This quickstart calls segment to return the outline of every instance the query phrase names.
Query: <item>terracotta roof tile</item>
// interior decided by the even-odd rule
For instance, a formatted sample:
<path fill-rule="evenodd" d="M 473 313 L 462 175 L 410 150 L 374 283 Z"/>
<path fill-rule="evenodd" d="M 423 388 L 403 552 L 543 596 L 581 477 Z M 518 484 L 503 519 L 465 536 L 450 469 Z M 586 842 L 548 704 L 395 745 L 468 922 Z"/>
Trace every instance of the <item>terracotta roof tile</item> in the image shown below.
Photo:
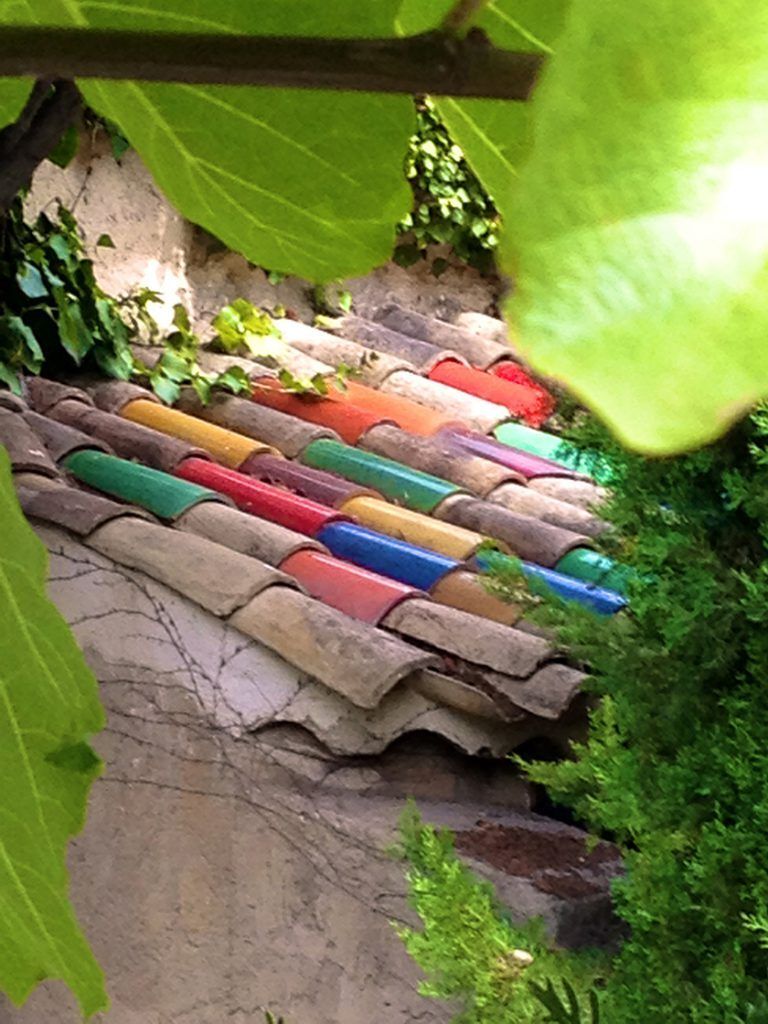
<path fill-rule="evenodd" d="M 509 418 L 509 413 L 505 406 L 485 400 L 410 371 L 397 371 L 389 376 L 380 387 L 383 393 L 406 398 L 443 412 L 450 418 L 466 427 L 484 433 L 493 429 Z"/>
<path fill-rule="evenodd" d="M 299 550 L 327 551 L 325 547 L 316 540 L 279 525 L 216 502 L 205 502 L 196 505 L 179 516 L 174 525 L 179 529 L 208 539 L 278 568 L 284 561 Z"/>
<path fill-rule="evenodd" d="M 353 342 L 294 320 L 278 319 L 275 324 L 287 342 L 304 353 L 334 366 L 345 364 L 359 371 L 361 382 L 374 387 L 379 386 L 389 375 L 397 370 L 409 369 L 411 364 L 407 361 L 385 353 L 367 349 Z"/>
<path fill-rule="evenodd" d="M 79 451 L 64 459 L 64 468 L 83 484 L 150 511 L 159 518 L 172 521 L 199 502 L 225 500 L 214 491 L 176 478 L 134 462 L 94 451 Z"/>
<path fill-rule="evenodd" d="M 341 506 L 341 510 L 352 517 L 363 526 L 427 549 L 464 561 L 472 557 L 485 540 L 484 536 L 475 532 L 387 502 L 379 498 L 365 496 L 351 498 Z"/>
<path fill-rule="evenodd" d="M 24 420 L 34 431 L 43 443 L 52 459 L 57 463 L 76 451 L 86 450 L 98 450 L 111 455 L 111 450 L 107 444 L 76 428 L 35 412 L 28 411 L 22 415 Z M 82 403 L 71 401 L 71 405 L 77 405 L 84 409 L 89 408 Z M 63 403 L 58 403 L 53 412 Z"/>
<path fill-rule="evenodd" d="M 509 358 L 512 352 L 509 346 L 497 339 L 492 339 L 488 335 L 471 331 L 402 307 L 395 303 L 391 303 L 379 308 L 374 315 L 375 320 L 390 329 L 442 348 L 449 349 L 465 357 L 471 365 L 485 368 L 502 359 Z"/>
<path fill-rule="evenodd" d="M 93 404 L 92 399 L 81 389 L 65 384 L 39 377 L 30 377 L 25 379 L 25 390 L 30 407 L 36 412 L 47 415 L 57 403 L 67 400 L 73 400 L 89 405 Z M 120 382 L 111 382 L 106 386 L 112 388 L 121 386 Z"/>
<path fill-rule="evenodd" d="M 456 326 L 469 333 L 482 336 L 501 344 L 506 344 L 511 330 L 505 321 L 480 312 L 470 311 L 463 311 L 455 319 Z"/>
<path fill-rule="evenodd" d="M 290 577 L 258 561 L 201 537 L 137 519 L 123 518 L 104 524 L 86 538 L 87 545 L 116 562 L 141 572 L 181 593 L 215 615 L 226 616 L 247 604 L 256 595 L 280 583 L 282 589 L 292 585 Z"/>
<path fill-rule="evenodd" d="M 605 498 L 607 493 L 605 489 L 592 482 L 586 480 L 563 477 L 555 477 L 543 476 L 529 481 L 529 486 L 535 491 L 563 501 L 568 502 L 588 510 L 598 506 Z"/>
<path fill-rule="evenodd" d="M 415 675 L 409 686 L 418 693 L 438 704 L 445 705 L 475 716 L 496 720 L 505 720 L 505 714 L 490 696 L 473 686 L 434 670 L 424 669 Z"/>
<path fill-rule="evenodd" d="M 552 662 L 543 666 L 528 678 L 523 680 L 500 673 L 488 673 L 484 675 L 485 684 L 489 690 L 511 706 L 528 712 L 536 716 L 553 720 L 560 718 L 566 711 L 582 688 L 586 678 L 585 674 L 567 665 L 556 662 Z"/>
<path fill-rule="evenodd" d="M 6 448 L 14 472 L 31 472 L 55 478 L 59 471 L 39 436 L 26 421 L 21 413 L 12 412 L 4 408 L 0 408 L 0 444 Z"/>
<path fill-rule="evenodd" d="M 490 593 L 483 580 L 477 573 L 460 568 L 443 576 L 431 589 L 431 596 L 440 603 L 507 625 L 513 625 L 519 621 L 522 611 L 517 605 L 504 601 Z"/>
<path fill-rule="evenodd" d="M 415 469 L 446 479 L 475 494 L 483 496 L 512 481 L 522 482 L 522 478 L 512 470 L 491 461 L 464 453 L 457 454 L 441 435 L 430 438 L 415 437 L 393 426 L 384 424 L 372 428 L 361 438 L 359 446 L 384 457 L 398 460 Z"/>
<path fill-rule="evenodd" d="M 380 351 L 409 363 L 411 367 L 423 373 L 427 373 L 438 363 L 446 359 L 452 359 L 463 364 L 465 360 L 461 355 L 453 351 L 392 330 L 380 324 L 355 316 L 345 316 L 335 321 L 331 327 L 334 332 L 365 347 Z"/>
<path fill-rule="evenodd" d="M 339 510 L 345 502 L 358 497 L 377 497 L 377 491 L 346 480 L 341 477 L 287 459 L 265 454 L 257 454 L 248 458 L 239 471 L 248 476 L 275 486 L 283 487 L 298 495 Z"/>
<path fill-rule="evenodd" d="M 282 563 L 281 569 L 298 580 L 309 594 L 326 604 L 355 618 L 377 626 L 384 616 L 401 602 L 412 597 L 421 596 L 421 592 L 414 588 L 379 575 L 323 552 L 302 550 L 293 554 Z"/>
<path fill-rule="evenodd" d="M 38 481 L 45 480 L 47 484 L 49 479 L 38 476 L 34 482 L 23 474 L 23 482 L 16 480 L 17 492 L 22 509 L 28 517 L 62 527 L 79 536 L 85 537 L 106 523 L 126 516 L 141 517 L 145 515 L 141 510 L 112 501 L 100 495 L 75 489 L 65 485 L 40 487 Z"/>
<path fill-rule="evenodd" d="M 275 453 L 275 449 L 262 443 L 179 411 L 141 398 L 131 401 L 122 407 L 120 415 L 127 419 L 202 448 L 218 461 L 231 468 L 237 468 L 249 457 L 258 453 Z"/>
<path fill-rule="evenodd" d="M 252 400 L 262 405 L 293 416 L 310 423 L 329 428 L 347 443 L 355 444 L 370 427 L 380 424 L 383 418 L 380 413 L 359 407 L 350 402 L 335 401 L 331 396 L 323 398 L 312 395 L 300 395 L 286 391 L 280 383 L 271 378 L 258 378 L 255 382 Z"/>
<path fill-rule="evenodd" d="M 464 660 L 521 678 L 527 677 L 552 657 L 552 647 L 547 641 L 507 626 L 485 620 L 475 615 L 424 600 L 415 599 L 401 604 L 386 616 L 382 623 L 388 628 L 408 638 L 428 645 L 430 649 L 448 652 Z"/>
<path fill-rule="evenodd" d="M 9 391 L 0 390 L 0 408 L 13 412 L 22 413 L 27 410 L 28 406 L 25 400 L 19 396 Z"/>
<path fill-rule="evenodd" d="M 505 542 L 518 557 L 535 562 L 546 567 L 554 567 L 560 558 L 576 547 L 589 546 L 593 543 L 589 537 L 542 521 L 531 516 L 522 515 L 492 502 L 464 496 L 455 496 L 444 502 L 436 511 L 436 515 L 449 521 Z"/>
<path fill-rule="evenodd" d="M 191 457 L 210 458 L 209 454 L 203 449 L 124 418 L 86 405 L 78 401 L 65 400 L 59 403 L 49 413 L 50 417 L 74 427 L 108 444 L 116 454 L 123 458 L 136 459 L 155 469 L 170 473 L 183 459 Z"/>
<path fill-rule="evenodd" d="M 122 381 L 109 381 L 95 385 L 89 392 L 90 397 L 96 406 L 106 412 L 120 414 L 124 406 L 137 399 L 142 399 L 147 401 L 158 402 L 157 398 L 150 392 L 143 388 L 131 383 Z M 79 392 L 75 395 L 67 396 L 83 400 L 79 397 L 84 392 Z"/>
<path fill-rule="evenodd" d="M 202 404 L 191 388 L 184 388 L 177 404 L 180 410 L 262 442 L 279 450 L 288 458 L 296 458 L 311 441 L 324 437 L 334 440 L 339 440 L 338 434 L 330 428 L 305 421 L 296 417 L 248 400 L 220 393 L 214 394 L 207 405 Z"/>
<path fill-rule="evenodd" d="M 386 694 L 415 671 L 438 664 L 438 659 L 398 639 L 297 592 L 282 588 L 275 588 L 256 597 L 233 615 L 229 621 L 238 629 L 281 654 L 295 665 L 359 707 L 375 709 Z"/>
<path fill-rule="evenodd" d="M 530 486 L 521 486 L 516 483 L 505 483 L 485 495 L 489 501 L 499 504 L 514 512 L 539 519 L 543 522 L 594 538 L 599 536 L 607 530 L 608 524 L 585 509 L 573 504 L 544 494 Z"/>

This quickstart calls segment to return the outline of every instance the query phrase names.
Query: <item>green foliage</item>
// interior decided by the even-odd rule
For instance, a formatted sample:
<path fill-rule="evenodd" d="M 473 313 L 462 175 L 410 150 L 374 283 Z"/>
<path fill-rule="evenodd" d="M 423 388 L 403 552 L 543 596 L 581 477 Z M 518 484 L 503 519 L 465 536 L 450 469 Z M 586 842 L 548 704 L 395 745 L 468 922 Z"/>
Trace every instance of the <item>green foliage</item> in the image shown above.
<path fill-rule="evenodd" d="M 713 439 L 768 390 L 768 362 L 764 339 L 768 324 L 768 207 L 763 199 L 768 152 L 768 129 L 763 115 L 768 27 L 762 7 L 715 0 L 624 4 L 606 29 L 603 12 L 590 0 L 573 0 L 567 27 L 534 98 L 535 146 L 523 171 L 513 219 L 519 256 L 519 290 L 509 308 L 520 327 L 523 350 L 537 369 L 567 381 L 631 445 L 654 454 L 680 451 Z"/>
<path fill-rule="evenodd" d="M 498 46 L 548 54 L 548 66 L 531 104 L 436 98 L 435 111 L 481 182 L 509 229 L 499 237 L 500 268 L 517 281 L 509 313 L 517 321 L 521 349 L 537 369 L 567 382 L 633 446 L 659 453 L 677 451 L 714 438 L 768 389 L 766 254 L 768 208 L 762 200 L 768 134 L 762 115 L 768 30 L 760 3 L 744 11 L 734 2 L 621 4 L 606 26 L 604 12 L 590 0 L 495 0 L 476 5 L 473 27 L 484 29 Z M 289 90 L 89 81 L 81 84 L 88 102 L 131 140 L 163 189 L 185 214 L 260 265 L 326 282 L 367 270 L 389 257 L 395 228 L 412 207 L 400 167 L 415 123 L 408 97 Z M 152 1 L 139 7 L 80 0 L 21 0 L 2 9 L 5 21 L 153 31 L 221 30 L 224 50 L 227 32 L 383 37 L 437 27 L 449 6 L 445 0 L 345 0 L 331 8 L 315 0 L 232 2 L 214 19 L 206 8 L 186 0 Z M 430 198 L 416 209 L 413 226 L 420 232 L 450 236 L 459 207 L 435 190 L 452 151 L 430 147 L 419 155 L 433 162 L 438 176 L 424 181 Z M 4 84 L 0 112 L 17 110 L 20 86 Z M 483 214 L 469 217 L 469 232 L 490 240 Z"/>
<path fill-rule="evenodd" d="M 589 1016 L 584 1012 L 574 987 L 565 979 L 562 984 L 563 995 L 560 994 L 550 978 L 544 986 L 532 981 L 530 983 L 533 993 L 549 1015 L 547 1020 L 556 1024 L 600 1024 L 600 1003 L 596 990 L 592 989 L 588 994 Z"/>
<path fill-rule="evenodd" d="M 345 390 L 348 377 L 355 375 L 357 371 L 345 364 L 338 366 L 332 374 L 315 373 L 311 378 L 298 377 L 280 363 L 287 353 L 286 346 L 270 315 L 244 299 L 238 299 L 222 309 L 212 323 L 217 333 L 212 346 L 226 353 L 251 356 L 278 370 L 278 378 L 284 389 L 292 393 L 326 396 L 329 390 L 329 383 L 340 390 Z M 228 387 L 230 375 L 239 373 L 247 381 L 244 372 L 234 368 L 220 376 L 214 383 Z"/>
<path fill-rule="evenodd" d="M 458 1000 L 463 1007 L 454 1024 L 544 1024 L 549 1021 L 560 1021 L 564 1024 L 589 1024 L 589 1017 L 563 1017 L 553 1014 L 549 983 L 554 980 L 574 997 L 576 1007 L 598 997 L 590 994 L 599 974 L 597 962 L 590 957 L 563 954 L 550 947 L 539 920 L 517 927 L 498 902 L 490 885 L 479 880 L 455 856 L 451 834 L 423 824 L 413 803 L 404 812 L 400 824 L 401 845 L 396 852 L 406 860 L 410 903 L 424 924 L 419 932 L 403 926 L 395 926 L 409 953 L 428 977 L 419 988 L 424 995 L 440 999 Z"/>
<path fill-rule="evenodd" d="M 161 337 L 159 327 L 147 308 L 150 303 L 158 301 L 160 296 L 147 288 L 121 300 L 121 309 L 127 316 L 136 334 L 143 334 L 145 340 L 162 345 L 162 356 L 151 366 L 144 363 L 138 355 L 134 357 L 133 373 L 146 379 L 154 392 L 167 404 L 173 404 L 179 396 L 182 384 L 191 384 L 202 402 L 207 403 L 214 388 L 220 388 L 237 394 L 250 392 L 251 384 L 245 370 L 235 366 L 219 374 L 202 372 L 198 362 L 200 339 L 192 330 L 187 311 L 182 304 L 174 306 L 173 331 Z"/>
<path fill-rule="evenodd" d="M 592 717 L 589 741 L 576 749 L 576 759 L 559 765 L 535 765 L 529 773 L 560 801 L 569 803 L 594 830 L 614 836 L 624 848 L 628 875 L 616 887 L 617 908 L 632 934 L 615 963 L 603 1001 L 603 1016 L 613 1024 L 735 1024 L 768 1019 L 764 985 L 768 969 L 768 862 L 764 852 L 768 823 L 768 703 L 765 699 L 768 649 L 768 413 L 760 410 L 715 446 L 676 460 L 652 460 L 626 453 L 594 421 L 576 428 L 576 437 L 608 454 L 617 483 L 604 513 L 617 530 L 607 549 L 638 569 L 629 611 L 607 621 L 568 612 L 561 637 L 593 669 L 593 688 L 602 700 Z"/>
<path fill-rule="evenodd" d="M 22 79 L 16 79 L 2 78 L 0 82 L 0 129 L 6 125 L 16 120 L 26 101 L 31 87 L 30 83 Z"/>
<path fill-rule="evenodd" d="M 276 1017 L 269 1010 L 264 1011 L 265 1015 L 265 1024 L 286 1024 L 285 1020 L 282 1016 Z"/>
<path fill-rule="evenodd" d="M 88 82 L 80 84 L 90 105 L 118 125 L 143 158 L 164 192 L 186 215 L 257 264 L 322 281 L 364 272 L 387 259 L 394 244 L 395 224 L 409 207 L 409 192 L 402 176 L 402 159 L 415 121 L 408 97 L 180 85 Z M 72 22 L 145 31 L 200 29 L 282 35 L 385 35 L 392 30 L 400 0 L 382 0 L 372 5 L 345 0 L 330 7 L 307 0 L 286 4 L 279 0 L 228 4 L 211 17 L 209 13 L 190 14 L 188 0 L 154 1 L 136 9 L 76 2 L 66 5 Z M 64 16 L 57 0 L 45 0 L 31 12 L 37 21 Z"/>
<path fill-rule="evenodd" d="M 0 241 L 0 380 L 18 391 L 20 372 L 39 373 L 44 361 L 50 369 L 94 364 L 108 375 L 124 379 L 130 376 L 133 365 L 129 344 L 130 334 L 116 301 L 104 293 L 95 280 L 92 261 L 85 258 L 75 219 L 60 205 L 57 221 L 42 212 L 32 225 L 25 222 L 20 198 L 14 204 L 4 221 Z"/>
<path fill-rule="evenodd" d="M 406 237 L 395 250 L 394 259 L 405 267 L 424 257 L 429 244 L 449 243 L 459 258 L 484 271 L 492 270 L 494 254 L 498 241 L 498 216 L 492 201 L 465 160 L 463 152 L 453 140 L 430 99 L 417 100 L 417 132 L 412 138 L 406 165 L 406 173 L 414 192 L 414 209 L 400 222 L 399 229 Z"/>
<path fill-rule="evenodd" d="M 0 508 L 4 536 L 0 565 L 0 732 L 2 851 L 0 862 L 0 988 L 20 1004 L 43 977 L 63 979 L 76 995 L 83 1012 L 88 1015 L 107 1007 L 102 975 L 77 924 L 68 899 L 68 879 L 64 858 L 67 840 L 82 829 L 87 793 L 101 766 L 88 743 L 88 738 L 103 727 L 104 717 L 98 698 L 97 684 L 60 613 L 46 596 L 47 558 L 44 547 L 24 519 L 15 496 L 7 453 L 0 447 Z"/>
<path fill-rule="evenodd" d="M 528 156 L 532 141 L 531 103 L 509 103 L 480 99 L 458 99 L 439 97 L 434 100 L 438 115 L 462 150 L 470 166 L 488 192 L 494 197 L 502 220 L 515 226 L 511 233 L 499 232 L 500 247 L 498 255 L 503 270 L 517 275 L 517 260 L 515 250 L 516 226 L 511 207 L 519 171 Z M 562 29 L 567 6 L 566 0 L 498 0 L 480 6 L 475 21 L 476 26 L 485 30 L 496 45 L 507 50 L 549 54 Z"/>

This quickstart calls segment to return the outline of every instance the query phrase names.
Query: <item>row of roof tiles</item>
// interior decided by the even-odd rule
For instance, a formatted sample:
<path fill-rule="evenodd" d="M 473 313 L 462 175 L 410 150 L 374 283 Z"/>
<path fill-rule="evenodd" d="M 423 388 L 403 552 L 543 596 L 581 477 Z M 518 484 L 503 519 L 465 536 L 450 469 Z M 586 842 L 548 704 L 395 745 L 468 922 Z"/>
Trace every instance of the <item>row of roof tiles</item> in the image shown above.
<path fill-rule="evenodd" d="M 359 707 L 374 708 L 400 681 L 463 713 L 519 723 L 525 717 L 552 722 L 569 708 L 582 678 L 544 639 L 517 622 L 520 611 L 493 598 L 476 575 L 478 549 L 486 537 L 527 560 L 526 572 L 609 612 L 621 607 L 621 598 L 589 581 L 621 580 L 618 570 L 589 549 L 603 525 L 583 504 L 600 493 L 578 469 L 487 437 L 438 410 L 419 421 L 424 406 L 400 395 L 394 402 L 384 390 L 387 381 L 403 372 L 422 382 L 416 355 L 431 373 L 441 360 L 427 357 L 431 339 L 398 340 L 400 354 L 382 352 L 342 338 L 288 321 L 281 324 L 287 347 L 304 357 L 351 360 L 347 345 L 354 344 L 360 366 L 377 365 L 379 391 L 358 384 L 325 400 L 287 395 L 259 364 L 241 361 L 254 380 L 253 401 L 218 395 L 206 407 L 188 390 L 173 411 L 133 384 L 99 383 L 90 392 L 40 379 L 28 381 L 29 409 L 8 395 L 0 412 L 0 440 L 9 448 L 23 506 L 30 517 L 63 526 L 108 557 L 162 581 L 267 646 Z M 481 338 L 483 355 L 505 366 L 493 345 Z M 373 324 L 366 339 L 377 338 L 394 329 Z M 505 414 L 493 428 L 514 427 Z M 453 348 L 445 360 L 464 366 Z M 566 558 L 573 576 L 559 572 Z M 545 389 L 531 380 L 536 395 Z"/>

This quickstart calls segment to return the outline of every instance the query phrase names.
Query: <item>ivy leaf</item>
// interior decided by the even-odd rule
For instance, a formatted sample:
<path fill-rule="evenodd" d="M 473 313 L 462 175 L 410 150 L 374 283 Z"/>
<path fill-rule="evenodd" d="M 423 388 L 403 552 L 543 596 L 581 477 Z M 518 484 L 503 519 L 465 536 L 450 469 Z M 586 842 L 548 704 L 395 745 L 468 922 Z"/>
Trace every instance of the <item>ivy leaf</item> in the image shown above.
<path fill-rule="evenodd" d="M 75 299 L 69 298 L 62 288 L 53 288 L 53 294 L 57 305 L 59 316 L 58 324 L 59 334 L 62 345 L 78 365 L 93 346 L 93 337 L 84 320 L 79 302 Z"/>
<path fill-rule="evenodd" d="M 15 497 L 7 454 L 0 448 L 0 504 L 4 533 L 0 567 L 0 660 L 0 770 L 3 780 L 0 796 L 0 988 L 20 1004 L 41 979 L 49 977 L 65 980 L 76 996 L 85 1015 L 107 1008 L 103 977 L 80 930 L 67 898 L 68 880 L 64 857 L 66 841 L 82 828 L 88 791 L 100 770 L 100 762 L 85 740 L 104 726 L 104 715 L 98 700 L 97 685 L 60 614 L 46 596 L 47 555 L 44 548 L 23 517 Z"/>
<path fill-rule="evenodd" d="M 0 318 L 0 337 L 4 343 L 3 347 L 8 346 L 9 351 L 14 353 L 15 358 L 11 361 L 21 364 L 30 371 L 35 373 L 39 372 L 44 356 L 39 344 L 33 332 L 21 318 L 10 313 L 5 313 Z"/>
<path fill-rule="evenodd" d="M 41 298 L 48 295 L 48 289 L 43 280 L 39 270 L 29 262 L 24 262 L 17 273 L 16 278 L 17 283 L 24 295 L 31 299 Z"/>
<path fill-rule="evenodd" d="M 2 78 L 0 82 L 0 129 L 16 120 L 26 101 L 31 89 L 31 84 L 23 79 L 16 79 Z"/>
<path fill-rule="evenodd" d="M 181 390 L 179 384 L 175 382 L 161 373 L 152 373 L 150 381 L 154 393 L 165 403 L 169 405 L 173 405 L 179 397 Z"/>
<path fill-rule="evenodd" d="M 48 159 L 61 168 L 66 168 L 74 158 L 77 152 L 79 140 L 78 130 L 75 125 L 71 125 L 66 130 L 52 153 L 49 154 Z"/>
<path fill-rule="evenodd" d="M 605 12 L 589 0 L 574 0 L 568 26 L 535 97 L 536 137 L 513 215 L 520 289 L 508 308 L 521 327 L 522 351 L 539 371 L 563 379 L 630 445 L 651 453 L 673 453 L 710 441 L 768 391 L 768 102 L 768 22 L 763 5 L 735 5 L 713 0 L 654 0 L 626 6 L 607 31 Z"/>

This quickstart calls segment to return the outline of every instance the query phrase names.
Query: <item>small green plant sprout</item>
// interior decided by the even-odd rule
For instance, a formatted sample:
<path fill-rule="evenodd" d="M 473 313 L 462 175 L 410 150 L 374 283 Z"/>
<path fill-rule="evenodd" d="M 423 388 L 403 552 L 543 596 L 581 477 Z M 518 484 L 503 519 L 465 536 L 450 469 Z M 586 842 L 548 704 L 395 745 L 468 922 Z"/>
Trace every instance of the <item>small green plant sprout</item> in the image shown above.
<path fill-rule="evenodd" d="M 546 985 L 539 984 L 534 981 L 530 982 L 531 991 L 548 1013 L 547 1024 L 596 1024 L 600 1024 L 600 1011 L 599 1002 L 596 990 L 592 989 L 588 992 L 589 1016 L 582 1012 L 578 997 L 573 987 L 567 979 L 563 979 L 562 984 L 564 998 L 559 995 L 551 979 L 547 979 Z"/>
<path fill-rule="evenodd" d="M 188 314 L 184 306 L 178 303 L 174 308 L 173 329 L 165 338 L 159 339 L 156 323 L 152 329 L 153 339 L 163 345 L 163 352 L 159 360 L 150 368 L 137 357 L 134 358 L 134 375 L 146 378 L 156 395 L 166 403 L 173 404 L 178 398 L 182 384 L 190 384 L 202 402 L 206 405 L 214 389 L 218 388 L 237 394 L 249 392 L 251 385 L 248 376 L 240 367 L 232 367 L 220 374 L 202 372 L 197 360 L 201 340 L 192 330 Z M 144 302 L 144 309 L 139 312 L 138 316 L 148 316 Z"/>
<path fill-rule="evenodd" d="M 319 315 L 336 316 L 350 313 L 352 308 L 353 300 L 351 292 L 340 282 L 334 282 L 330 284 L 323 284 L 315 286 L 311 293 L 311 302 L 315 312 Z"/>
<path fill-rule="evenodd" d="M 264 1010 L 264 1018 L 265 1024 L 286 1024 L 285 1018 L 283 1016 L 277 1017 L 269 1010 Z"/>
<path fill-rule="evenodd" d="M 223 307 L 212 323 L 216 333 L 214 344 L 216 348 L 229 354 L 248 353 L 258 358 L 265 357 L 279 359 L 281 349 L 280 334 L 268 313 L 258 308 L 247 300 L 241 298 Z"/>

